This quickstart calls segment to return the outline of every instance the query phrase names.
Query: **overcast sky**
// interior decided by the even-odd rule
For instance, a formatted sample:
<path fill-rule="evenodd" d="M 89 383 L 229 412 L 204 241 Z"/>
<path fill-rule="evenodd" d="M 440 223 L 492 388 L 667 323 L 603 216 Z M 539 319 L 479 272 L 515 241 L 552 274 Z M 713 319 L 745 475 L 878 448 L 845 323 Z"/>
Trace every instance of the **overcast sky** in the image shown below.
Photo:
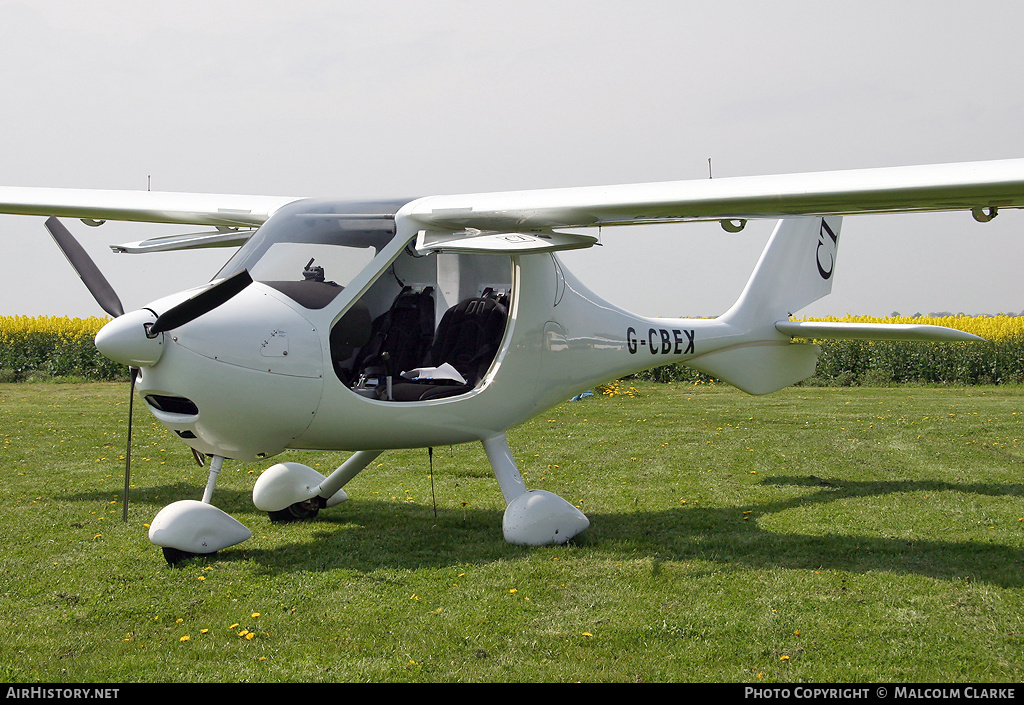
<path fill-rule="evenodd" d="M 709 157 L 718 177 L 1024 157 L 1023 3 L 975 1 L 744 2 L 460 1 L 140 2 L 0 0 L 1 86 L 0 185 L 206 192 L 384 198 L 481 191 L 707 178 Z M 802 312 L 810 315 L 945 312 L 987 313 L 1024 311 L 1024 214 L 1006 210 L 993 222 L 979 225 L 967 213 L 846 218 L 834 294 Z M 616 304 L 650 315 L 717 315 L 736 299 L 773 225 L 766 221 L 732 236 L 713 224 L 604 230 L 602 248 L 564 255 L 570 270 Z M 43 228 L 43 218 L 0 216 L 0 315 L 103 315 Z M 230 251 L 137 255 L 113 255 L 107 245 L 189 229 L 112 222 L 95 229 L 67 221 L 129 308 L 210 280 Z"/>

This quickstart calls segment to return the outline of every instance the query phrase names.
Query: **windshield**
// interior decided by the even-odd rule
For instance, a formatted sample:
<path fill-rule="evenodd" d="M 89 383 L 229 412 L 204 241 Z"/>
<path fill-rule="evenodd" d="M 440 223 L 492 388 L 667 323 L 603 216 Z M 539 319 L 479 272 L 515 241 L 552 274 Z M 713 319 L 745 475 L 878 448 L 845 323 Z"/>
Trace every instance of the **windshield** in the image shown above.
<path fill-rule="evenodd" d="M 326 306 L 377 254 L 395 235 L 394 213 L 406 202 L 366 202 L 303 200 L 286 206 L 272 216 L 229 261 L 216 277 L 227 277 L 245 268 L 253 279 L 273 287 L 307 308 L 317 309 Z"/>

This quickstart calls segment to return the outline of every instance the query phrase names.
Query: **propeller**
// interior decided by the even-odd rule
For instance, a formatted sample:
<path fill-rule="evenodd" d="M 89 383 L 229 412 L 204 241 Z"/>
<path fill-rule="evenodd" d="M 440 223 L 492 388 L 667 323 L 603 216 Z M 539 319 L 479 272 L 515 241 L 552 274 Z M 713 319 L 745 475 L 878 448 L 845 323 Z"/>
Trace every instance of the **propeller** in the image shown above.
<path fill-rule="evenodd" d="M 45 221 L 45 226 L 72 266 L 79 275 L 102 309 L 111 316 L 116 318 L 124 314 L 124 310 L 120 300 L 109 283 L 92 260 L 66 227 L 55 217 L 50 217 Z"/>
<path fill-rule="evenodd" d="M 115 291 L 83 248 L 58 218 L 51 216 L 45 221 L 45 226 L 61 250 L 102 309 L 114 318 L 124 315 L 124 308 Z M 246 270 L 242 270 L 176 305 L 157 317 L 148 332 L 150 336 L 179 327 L 214 309 L 239 293 L 253 281 Z M 127 522 L 130 480 L 133 404 L 135 387 L 140 371 L 137 367 L 129 366 L 130 378 L 128 423 L 125 463 L 123 507 L 123 520 Z M 200 454 L 193 450 L 197 463 L 203 464 Z"/>
<path fill-rule="evenodd" d="M 198 293 L 186 300 L 174 306 L 159 316 L 149 329 L 149 334 L 154 335 L 179 327 L 199 317 L 223 304 L 246 288 L 253 280 L 247 271 L 243 269 L 239 272 Z"/>
<path fill-rule="evenodd" d="M 59 247 L 102 309 L 112 317 L 116 318 L 124 314 L 124 309 L 116 293 L 90 257 L 65 226 L 55 217 L 50 217 L 45 221 L 45 226 Z M 127 522 L 130 476 L 132 417 L 134 390 L 139 371 L 137 367 L 129 367 L 130 377 L 129 408 L 123 504 L 123 520 Z"/>

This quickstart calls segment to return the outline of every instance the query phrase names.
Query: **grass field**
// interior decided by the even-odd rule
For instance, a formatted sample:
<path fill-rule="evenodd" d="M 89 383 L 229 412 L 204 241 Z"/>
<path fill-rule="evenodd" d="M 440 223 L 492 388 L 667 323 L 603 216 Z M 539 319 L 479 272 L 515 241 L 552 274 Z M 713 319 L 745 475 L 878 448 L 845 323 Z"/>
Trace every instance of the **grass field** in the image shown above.
<path fill-rule="evenodd" d="M 352 500 L 307 523 L 276 525 L 251 506 L 251 489 L 257 473 L 276 460 L 297 459 L 328 473 L 344 456 L 296 452 L 259 466 L 228 463 L 213 501 L 252 529 L 253 539 L 218 554 L 169 567 L 147 537 L 146 523 L 168 502 L 201 497 L 206 471 L 143 410 L 136 408 L 132 501 L 127 524 L 120 521 L 127 384 L 0 384 L 0 630 L 0 682 L 310 682 L 403 681 L 1020 682 L 1024 659 L 1024 483 L 1020 478 L 1024 389 L 1013 386 L 953 388 L 794 388 L 756 399 L 727 387 L 637 383 L 635 392 L 567 402 L 508 434 L 529 487 L 554 491 L 582 508 L 593 524 L 572 546 L 537 548 L 511 547 L 501 538 L 502 497 L 479 446 L 435 448 L 432 479 L 426 450 L 387 453 L 348 486 Z"/>

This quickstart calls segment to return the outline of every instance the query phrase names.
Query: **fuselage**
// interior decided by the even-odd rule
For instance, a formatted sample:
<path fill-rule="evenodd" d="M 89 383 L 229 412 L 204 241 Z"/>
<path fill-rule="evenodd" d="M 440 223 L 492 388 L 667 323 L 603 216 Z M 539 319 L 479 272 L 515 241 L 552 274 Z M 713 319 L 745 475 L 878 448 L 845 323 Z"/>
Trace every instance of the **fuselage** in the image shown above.
<path fill-rule="evenodd" d="M 266 240 L 248 244 L 224 269 L 225 275 L 242 266 L 252 268 L 254 283 L 222 305 L 175 330 L 163 333 L 157 362 L 142 365 L 138 388 L 153 415 L 186 443 L 202 453 L 249 461 L 291 449 L 378 450 L 463 443 L 491 438 L 590 387 L 645 368 L 693 359 L 726 345 L 736 333 L 726 322 L 710 319 L 648 318 L 627 312 L 597 297 L 567 271 L 555 252 L 476 254 L 414 251 L 415 226 L 377 216 L 360 219 L 358 212 L 331 219 L 338 205 L 313 203 L 272 218 L 261 230 Z M 447 312 L 463 301 L 494 303 L 503 321 L 483 367 L 468 374 L 465 384 L 408 380 L 396 367 L 366 386 L 365 351 L 403 293 L 424 292 L 430 296 L 435 355 Z M 342 284 L 332 279 L 333 269 L 351 265 L 348 259 L 332 268 L 336 238 L 353 234 L 355 247 L 342 254 L 361 263 Z M 146 307 L 156 315 L 174 305 L 181 297 L 171 297 Z M 418 384 L 433 392 L 440 383 L 443 395 L 420 398 Z"/>

